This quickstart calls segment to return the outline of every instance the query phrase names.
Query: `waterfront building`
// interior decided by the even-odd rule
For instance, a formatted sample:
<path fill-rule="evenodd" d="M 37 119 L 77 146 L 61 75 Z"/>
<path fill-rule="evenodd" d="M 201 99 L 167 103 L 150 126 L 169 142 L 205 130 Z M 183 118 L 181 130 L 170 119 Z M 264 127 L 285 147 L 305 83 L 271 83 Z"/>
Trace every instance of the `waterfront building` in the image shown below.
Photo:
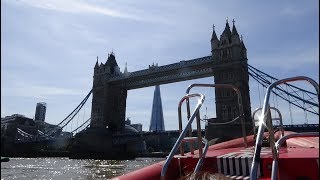
<path fill-rule="evenodd" d="M 19 114 L 14 114 L 10 116 L 6 116 L 3 118 L 1 118 L 1 126 L 5 125 L 6 124 L 11 123 L 17 120 L 20 120 L 21 122 L 24 121 L 22 122 L 27 121 L 33 121 L 32 119 L 28 118 L 23 115 Z"/>
<path fill-rule="evenodd" d="M 137 124 L 133 124 L 129 125 L 131 126 L 137 130 L 138 132 L 142 132 L 142 124 L 138 123 Z"/>
<path fill-rule="evenodd" d="M 5 118 L 1 118 L 1 134 L 2 136 L 6 136 L 10 138 L 14 138 L 16 137 L 17 129 L 18 128 L 29 134 L 33 135 L 37 135 L 38 133 L 37 129 L 38 130 L 44 133 L 48 132 L 58 128 L 57 133 L 59 135 L 62 130 L 61 128 L 56 125 L 51 124 L 41 121 L 35 121 L 32 119 L 20 114 L 12 114 L 14 115 L 3 117 Z"/>
<path fill-rule="evenodd" d="M 131 124 L 131 121 L 128 117 L 125 122 L 125 125 L 129 126 L 128 125 L 132 127 L 139 132 L 142 132 L 142 124 L 138 123 L 136 124 Z"/>
<path fill-rule="evenodd" d="M 39 121 L 44 122 L 45 120 L 46 110 L 46 106 L 47 106 L 45 102 L 40 102 L 38 103 L 37 103 L 35 115 L 35 121 Z"/>
<path fill-rule="evenodd" d="M 23 116 L 25 115 L 17 114 L 12 114 L 14 115 L 3 117 L 5 118 L 1 118 L 1 136 L 8 137 L 8 138 L 13 140 L 16 137 L 17 129 L 18 128 L 30 134 L 35 134 L 37 129 L 35 121 L 33 121 L 33 119 Z"/>

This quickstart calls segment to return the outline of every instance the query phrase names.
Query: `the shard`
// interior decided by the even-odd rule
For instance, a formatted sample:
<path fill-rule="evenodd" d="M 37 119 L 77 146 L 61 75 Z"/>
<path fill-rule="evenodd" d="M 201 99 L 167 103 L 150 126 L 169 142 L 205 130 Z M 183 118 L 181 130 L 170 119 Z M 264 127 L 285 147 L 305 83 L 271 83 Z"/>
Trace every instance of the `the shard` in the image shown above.
<path fill-rule="evenodd" d="M 150 126 L 149 131 L 157 132 L 161 131 L 165 131 L 164 122 L 163 113 L 161 97 L 159 84 L 155 86 L 154 95 L 152 109 L 152 113 L 150 122 Z"/>

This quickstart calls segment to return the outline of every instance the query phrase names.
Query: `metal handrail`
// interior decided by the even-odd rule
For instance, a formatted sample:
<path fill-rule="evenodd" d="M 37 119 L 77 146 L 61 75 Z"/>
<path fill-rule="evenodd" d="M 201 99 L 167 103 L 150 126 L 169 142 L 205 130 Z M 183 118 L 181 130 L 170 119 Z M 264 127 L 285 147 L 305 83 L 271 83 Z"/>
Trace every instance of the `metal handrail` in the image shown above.
<path fill-rule="evenodd" d="M 201 94 L 187 94 L 181 99 L 178 106 L 179 120 L 181 120 L 181 106 L 183 102 L 191 97 L 200 97 L 200 99 L 197 104 L 195 109 L 190 118 L 188 118 L 188 122 L 186 126 L 182 132 L 179 136 L 176 142 L 168 156 L 162 168 L 161 173 L 161 178 L 164 179 L 166 172 L 171 161 L 175 153 L 180 145 L 188 130 L 196 116 L 200 115 L 199 114 L 200 107 L 201 107 L 205 99 L 205 96 Z M 199 151 L 199 157 L 201 160 L 200 155 L 200 148 Z M 198 146 L 201 147 L 201 145 Z M 180 123 L 179 126 L 180 128 Z M 181 125 L 182 127 L 182 124 Z"/>
<path fill-rule="evenodd" d="M 246 129 L 245 131 L 244 115 L 243 109 L 242 98 L 240 91 L 236 86 L 229 84 L 192 84 L 191 86 L 190 84 L 186 91 L 187 94 L 189 94 L 190 90 L 194 87 L 205 87 L 222 88 L 228 88 L 232 89 L 236 92 L 238 99 L 239 112 L 239 116 L 235 118 L 232 122 L 235 121 L 236 118 L 241 118 L 242 129 L 242 133 L 244 140 L 245 147 L 248 147 L 247 142 Z M 189 102 L 188 98 L 186 102 L 187 104 L 187 112 L 189 118 L 190 116 L 190 111 Z M 228 123 L 230 123 L 229 121 Z M 216 124 L 218 124 L 217 122 Z"/>
<path fill-rule="evenodd" d="M 203 163 L 203 160 L 205 156 L 208 149 L 209 144 L 208 143 L 207 139 L 203 138 L 202 137 L 202 141 L 205 145 L 203 152 L 203 155 L 202 155 L 197 163 L 196 167 L 195 168 L 194 172 L 198 172 L 200 169 Z"/>
<path fill-rule="evenodd" d="M 316 81 L 310 78 L 303 76 L 296 76 L 298 77 L 293 77 L 280 80 L 276 81 L 270 85 L 267 89 L 264 101 L 261 118 L 259 122 L 259 126 L 257 136 L 255 147 L 255 150 L 253 158 L 253 162 L 251 166 L 250 175 L 250 179 L 253 180 L 257 179 L 257 172 L 258 166 L 260 162 L 260 154 L 262 145 L 263 137 L 264 130 L 266 126 L 266 122 L 267 122 L 272 125 L 270 114 L 268 110 L 270 107 L 269 102 L 271 91 L 273 88 L 280 84 L 282 84 L 288 82 L 303 80 L 308 82 L 312 85 L 313 85 L 317 92 L 318 98 L 318 103 L 319 101 L 319 86 Z M 271 137 L 270 140 L 270 144 L 272 149 L 273 157 L 274 158 L 276 158 L 276 152 L 274 144 L 274 138 L 273 131 L 272 131 L 270 132 L 269 132 Z M 272 139 L 273 137 L 273 143 L 272 141 L 271 143 Z"/>
<path fill-rule="evenodd" d="M 276 111 L 278 113 L 279 117 L 280 118 L 272 118 L 272 120 L 279 120 L 280 123 L 281 137 L 285 136 L 284 135 L 284 131 L 282 117 L 281 112 L 279 111 L 280 110 L 274 107 L 270 107 L 270 109 L 272 109 Z M 259 121 L 259 118 L 258 120 L 254 119 L 255 115 L 258 111 L 262 110 L 261 106 L 260 108 L 257 108 L 252 114 L 253 126 L 254 138 L 256 135 L 256 131 L 255 133 L 256 128 L 255 123 L 257 121 Z M 269 125 L 268 129 L 269 131 L 272 127 L 273 129 L 272 125 Z"/>
<path fill-rule="evenodd" d="M 276 153 L 276 157 L 277 158 L 273 159 L 272 167 L 271 178 L 272 180 L 276 180 L 277 179 L 278 165 L 279 152 L 280 148 L 284 142 L 288 139 L 298 137 L 315 137 L 319 136 L 319 132 L 306 132 L 304 133 L 295 133 L 284 136 L 279 139 L 275 144 Z"/>

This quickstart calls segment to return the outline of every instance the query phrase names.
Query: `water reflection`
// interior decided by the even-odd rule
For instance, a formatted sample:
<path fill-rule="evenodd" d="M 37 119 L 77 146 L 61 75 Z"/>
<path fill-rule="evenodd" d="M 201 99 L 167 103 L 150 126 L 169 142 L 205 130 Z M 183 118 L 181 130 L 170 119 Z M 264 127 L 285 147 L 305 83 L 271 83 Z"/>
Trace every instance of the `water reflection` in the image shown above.
<path fill-rule="evenodd" d="M 8 162 L 1 163 L 1 179 L 102 179 L 111 178 L 143 167 L 164 160 L 163 158 L 138 158 L 134 160 L 95 160 L 91 159 L 79 160 L 64 158 L 10 158 L 10 161 Z"/>

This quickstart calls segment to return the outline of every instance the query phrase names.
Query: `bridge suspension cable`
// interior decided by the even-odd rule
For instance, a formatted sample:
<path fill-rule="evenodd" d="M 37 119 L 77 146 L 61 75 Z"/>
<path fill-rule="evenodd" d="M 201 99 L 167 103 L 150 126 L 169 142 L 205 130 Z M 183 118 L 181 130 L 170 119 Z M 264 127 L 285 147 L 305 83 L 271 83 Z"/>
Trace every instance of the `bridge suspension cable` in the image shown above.
<path fill-rule="evenodd" d="M 58 124 L 57 123 L 57 128 L 52 129 L 45 133 L 47 136 L 51 136 L 59 130 L 61 130 L 70 123 L 73 119 L 78 113 L 84 105 L 90 96 L 92 92 L 92 88 L 90 91 L 80 103 L 69 115 Z"/>
<path fill-rule="evenodd" d="M 75 133 L 79 131 L 78 130 L 82 129 L 80 130 L 88 128 L 90 125 L 90 123 L 89 123 L 91 119 L 90 117 L 89 119 L 88 119 L 83 123 L 75 129 L 72 131 L 71 132 L 71 133 Z"/>
<path fill-rule="evenodd" d="M 289 103 L 289 111 L 290 115 L 291 125 L 293 125 L 293 119 L 292 112 L 291 103 Z M 287 96 L 290 102 L 290 97 L 288 94 Z M 287 87 L 286 85 L 286 89 L 287 91 Z"/>
<path fill-rule="evenodd" d="M 285 83 L 285 88 L 282 86 L 276 87 L 275 90 L 272 90 L 272 93 L 284 100 L 297 107 L 313 114 L 318 115 L 319 115 L 319 113 L 316 109 L 320 108 L 319 107 L 318 102 L 317 103 L 318 98 L 317 94 L 304 89 L 298 87 L 291 84 Z M 265 88 L 267 88 L 272 82 L 273 81 L 277 81 L 278 79 L 263 72 L 252 66 L 248 64 L 248 71 L 249 75 Z M 290 93 L 288 90 L 289 87 Z M 318 107 L 318 108 L 315 109 L 315 107 Z"/>

